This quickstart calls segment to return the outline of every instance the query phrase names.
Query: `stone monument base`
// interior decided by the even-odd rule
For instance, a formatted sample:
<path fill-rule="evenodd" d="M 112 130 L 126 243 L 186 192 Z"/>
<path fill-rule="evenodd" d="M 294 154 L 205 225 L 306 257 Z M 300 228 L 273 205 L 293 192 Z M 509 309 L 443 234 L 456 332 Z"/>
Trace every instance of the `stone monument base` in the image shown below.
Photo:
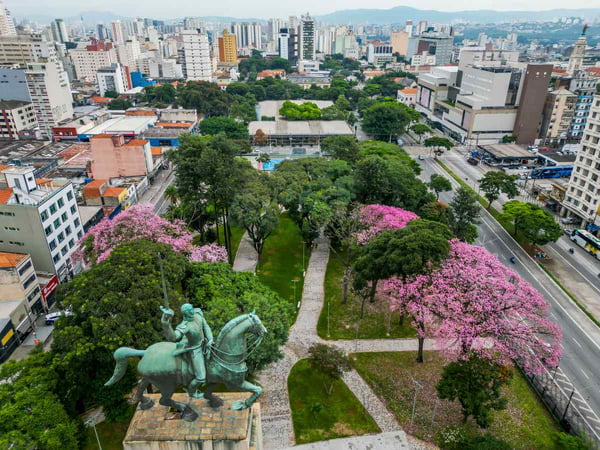
<path fill-rule="evenodd" d="M 250 393 L 215 393 L 225 402 L 221 408 L 211 408 L 205 399 L 191 399 L 190 405 L 198 415 L 198 419 L 192 422 L 187 422 L 181 419 L 179 414 L 159 404 L 160 394 L 145 394 L 154 401 L 154 406 L 144 411 L 138 407 L 131 421 L 123 443 L 124 450 L 263 450 L 260 405 L 256 402 L 251 409 L 236 411 L 230 409 L 231 404 L 237 400 L 244 400 L 249 397 Z M 173 400 L 187 404 L 189 399 L 187 394 L 173 394 Z"/>

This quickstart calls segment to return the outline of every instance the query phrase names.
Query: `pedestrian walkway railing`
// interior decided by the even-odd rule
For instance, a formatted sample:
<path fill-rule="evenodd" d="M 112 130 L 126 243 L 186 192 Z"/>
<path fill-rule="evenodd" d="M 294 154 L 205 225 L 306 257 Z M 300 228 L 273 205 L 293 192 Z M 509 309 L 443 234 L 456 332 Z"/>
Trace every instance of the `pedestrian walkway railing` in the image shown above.
<path fill-rule="evenodd" d="M 551 370 L 544 369 L 543 373 L 539 375 L 525 375 L 528 380 L 548 409 L 565 430 L 578 436 L 588 443 L 593 450 L 600 450 L 600 420 L 577 389 L 573 386 L 569 379 L 559 367 Z"/>

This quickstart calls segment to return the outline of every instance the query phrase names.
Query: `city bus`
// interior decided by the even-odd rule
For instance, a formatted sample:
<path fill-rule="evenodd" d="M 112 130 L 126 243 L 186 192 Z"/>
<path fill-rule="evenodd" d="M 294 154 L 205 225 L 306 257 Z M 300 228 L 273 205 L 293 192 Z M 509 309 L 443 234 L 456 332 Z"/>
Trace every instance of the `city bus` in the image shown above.
<path fill-rule="evenodd" d="M 581 229 L 576 229 L 571 233 L 570 239 L 575 242 L 589 253 L 593 255 L 598 259 L 600 259 L 600 239 L 597 238 L 589 232 L 585 230 Z"/>
<path fill-rule="evenodd" d="M 535 179 L 555 178 L 570 177 L 574 166 L 555 166 L 553 167 L 548 167 L 538 168 L 531 171 L 530 178 Z"/>

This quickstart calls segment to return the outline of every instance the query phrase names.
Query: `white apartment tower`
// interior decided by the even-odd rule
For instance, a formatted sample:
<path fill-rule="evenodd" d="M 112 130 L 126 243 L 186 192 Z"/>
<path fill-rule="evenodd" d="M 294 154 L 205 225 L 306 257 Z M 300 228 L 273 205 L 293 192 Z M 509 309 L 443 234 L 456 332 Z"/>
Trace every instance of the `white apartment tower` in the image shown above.
<path fill-rule="evenodd" d="M 100 96 L 105 96 L 107 91 L 112 91 L 120 94 L 124 93 L 127 89 L 126 76 L 125 76 L 123 67 L 118 62 L 106 67 L 100 68 L 97 73 L 97 80 Z"/>
<path fill-rule="evenodd" d="M 289 43 L 290 35 L 287 28 L 283 28 L 279 30 L 278 39 L 278 51 L 279 57 L 288 60 L 289 58 Z"/>
<path fill-rule="evenodd" d="M 299 50 L 299 60 L 314 60 L 316 57 L 316 31 L 314 19 L 308 14 L 302 16 L 300 25 Z"/>
<path fill-rule="evenodd" d="M 9 10 L 4 6 L 4 2 L 0 1 L 0 36 L 8 35 L 9 36 L 16 36 L 17 34 L 13 18 Z"/>
<path fill-rule="evenodd" d="M 118 21 L 113 21 L 111 24 L 112 38 L 115 43 L 119 44 L 125 42 L 124 30 L 122 24 L 120 20 L 116 20 Z"/>
<path fill-rule="evenodd" d="M 600 194 L 600 97 L 595 95 L 590 111 L 581 143 L 581 148 L 578 153 L 565 196 L 562 215 L 578 216 L 584 221 L 584 225 L 595 222 L 599 205 Z"/>
<path fill-rule="evenodd" d="M 0 229 L 0 251 L 23 253 L 28 253 L 37 271 L 58 275 L 61 281 L 70 277 L 73 273 L 70 257 L 76 249 L 77 242 L 83 235 L 83 226 L 77 205 L 72 182 L 58 183 L 46 180 L 37 180 L 34 175 L 35 167 L 12 167 L 2 171 L 8 186 L 3 193 L 7 200 L 0 205 L 0 218 L 3 225 Z"/>
<path fill-rule="evenodd" d="M 117 54 L 115 48 L 110 44 L 93 40 L 91 44 L 68 51 L 74 66 L 77 79 L 83 81 L 96 81 L 96 74 L 99 69 L 103 67 L 109 66 L 114 63 L 118 62 Z"/>
<path fill-rule="evenodd" d="M 63 43 L 68 42 L 69 38 L 67 28 L 65 24 L 63 19 L 56 19 L 51 22 L 51 29 L 53 38 L 55 42 Z"/>
<path fill-rule="evenodd" d="M 577 71 L 582 69 L 587 43 L 585 33 L 587 29 L 587 24 L 583 29 L 581 36 L 576 41 L 572 52 L 569 59 L 568 67 L 567 71 L 570 75 L 574 75 Z"/>
<path fill-rule="evenodd" d="M 200 34 L 197 30 L 183 30 L 181 34 L 183 39 L 183 50 L 182 48 L 183 60 L 182 62 L 184 75 L 186 80 L 201 81 L 212 81 L 212 68 L 210 52 L 210 47 L 207 34 Z"/>

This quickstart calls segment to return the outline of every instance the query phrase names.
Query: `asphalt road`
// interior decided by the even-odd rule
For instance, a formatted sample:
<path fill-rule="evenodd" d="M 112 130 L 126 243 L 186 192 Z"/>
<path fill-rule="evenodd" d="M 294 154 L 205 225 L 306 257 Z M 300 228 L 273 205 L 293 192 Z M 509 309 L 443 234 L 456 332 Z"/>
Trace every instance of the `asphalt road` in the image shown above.
<path fill-rule="evenodd" d="M 479 236 L 476 243 L 483 246 L 492 253 L 498 256 L 501 261 L 516 271 L 544 296 L 551 306 L 550 316 L 563 330 L 563 354 L 556 379 L 569 395 L 573 388 L 577 391 L 573 398 L 573 404 L 595 429 L 600 440 L 600 329 L 581 311 L 552 279 L 521 248 L 512 238 L 486 211 L 482 209 Z M 459 185 L 430 157 L 426 157 L 421 163 L 423 170 L 421 177 L 426 181 L 434 172 L 443 175 L 450 179 L 456 189 Z M 451 201 L 452 193 L 442 193 L 440 199 L 445 202 Z M 515 256 L 517 263 L 513 265 L 509 261 L 510 256 Z"/>

